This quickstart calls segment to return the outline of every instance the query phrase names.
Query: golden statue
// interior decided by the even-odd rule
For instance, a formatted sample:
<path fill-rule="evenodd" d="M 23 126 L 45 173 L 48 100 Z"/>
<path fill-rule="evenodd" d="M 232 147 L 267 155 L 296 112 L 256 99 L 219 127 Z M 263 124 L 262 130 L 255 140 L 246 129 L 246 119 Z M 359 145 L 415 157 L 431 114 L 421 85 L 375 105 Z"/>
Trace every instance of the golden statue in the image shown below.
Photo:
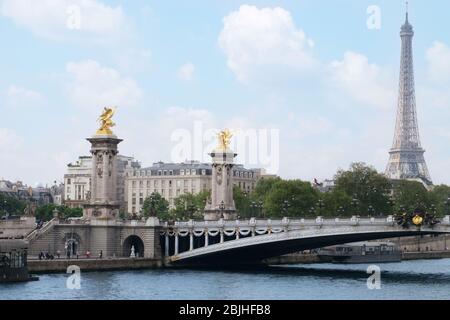
<path fill-rule="evenodd" d="M 97 130 L 97 135 L 112 135 L 113 133 L 111 129 L 111 128 L 115 126 L 115 123 L 111 120 L 115 113 L 116 109 L 117 108 L 109 108 L 105 107 L 103 112 L 100 116 L 98 120 L 101 124 L 101 125 L 98 131 Z"/>
<path fill-rule="evenodd" d="M 224 151 L 228 150 L 231 143 L 231 139 L 233 136 L 232 132 L 230 130 L 226 129 L 218 133 L 219 145 L 218 149 L 222 151 Z"/>
<path fill-rule="evenodd" d="M 419 226 L 421 226 L 423 222 L 423 220 L 422 216 L 418 215 L 415 215 L 412 220 L 414 224 L 414 225 Z"/>

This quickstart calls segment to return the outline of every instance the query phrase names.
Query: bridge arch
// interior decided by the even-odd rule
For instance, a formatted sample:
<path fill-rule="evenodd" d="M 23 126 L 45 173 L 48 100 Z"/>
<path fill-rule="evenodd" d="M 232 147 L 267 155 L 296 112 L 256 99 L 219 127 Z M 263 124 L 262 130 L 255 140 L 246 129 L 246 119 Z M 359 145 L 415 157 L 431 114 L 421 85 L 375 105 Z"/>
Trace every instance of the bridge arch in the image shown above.
<path fill-rule="evenodd" d="M 123 257 L 130 257 L 132 249 L 133 246 L 134 248 L 136 257 L 144 257 L 144 248 L 145 250 L 144 242 L 141 237 L 140 237 L 136 235 L 131 235 L 124 239 L 123 245 L 122 247 L 123 251 L 122 253 Z"/>

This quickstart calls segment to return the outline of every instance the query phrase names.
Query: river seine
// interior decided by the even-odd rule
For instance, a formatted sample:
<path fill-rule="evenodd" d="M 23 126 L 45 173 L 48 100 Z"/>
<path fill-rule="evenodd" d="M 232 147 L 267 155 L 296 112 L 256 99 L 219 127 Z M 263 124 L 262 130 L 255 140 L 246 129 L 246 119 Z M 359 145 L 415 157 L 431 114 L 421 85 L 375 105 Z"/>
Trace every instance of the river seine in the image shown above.
<path fill-rule="evenodd" d="M 182 300 L 236 299 L 263 300 L 305 300 L 326 299 L 324 300 L 347 299 L 450 299 L 450 258 L 441 260 L 413 261 L 391 264 L 380 264 L 381 272 L 381 289 L 369 290 L 367 286 L 367 265 L 341 265 L 327 264 L 276 266 L 267 268 L 239 271 L 204 271 L 184 269 L 180 270 L 167 269 L 138 271 L 81 273 L 81 288 L 77 290 L 68 289 L 66 283 L 69 275 L 63 274 L 40 275 L 40 281 L 27 283 L 0 285 L 0 300 L 39 299 L 51 300 L 70 299 L 92 300 L 97 299 L 109 299 Z"/>

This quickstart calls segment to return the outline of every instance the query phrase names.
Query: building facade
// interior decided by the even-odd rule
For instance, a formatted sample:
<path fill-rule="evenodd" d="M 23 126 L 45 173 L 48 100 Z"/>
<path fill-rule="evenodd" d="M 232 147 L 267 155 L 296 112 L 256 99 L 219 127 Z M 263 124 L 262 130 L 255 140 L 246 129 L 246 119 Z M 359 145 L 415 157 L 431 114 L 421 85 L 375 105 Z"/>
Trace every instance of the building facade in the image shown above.
<path fill-rule="evenodd" d="M 81 207 L 87 203 L 90 199 L 91 187 L 92 156 L 80 156 L 78 160 L 74 163 L 69 164 L 67 168 L 67 172 L 64 176 L 64 183 L 65 187 L 64 198 L 64 204 L 72 208 Z M 126 209 L 125 198 L 125 174 L 128 169 L 134 170 L 140 168 L 139 162 L 135 161 L 133 157 L 118 155 L 116 167 L 117 169 L 117 198 L 121 203 L 121 208 Z"/>
<path fill-rule="evenodd" d="M 14 182 L 9 181 L 5 180 L 0 180 L 0 193 L 4 194 L 11 197 L 27 202 L 32 202 L 39 206 L 54 203 L 58 204 L 58 197 L 61 196 L 59 192 L 63 192 L 56 185 L 52 187 L 46 187 L 42 186 L 32 187 L 27 185 L 20 181 Z"/>
<path fill-rule="evenodd" d="M 212 165 L 208 163 L 202 163 L 195 161 L 188 161 L 176 164 L 159 162 L 148 168 L 131 169 L 127 170 L 126 177 L 126 199 L 129 214 L 140 214 L 144 201 L 148 197 L 154 192 L 158 193 L 168 201 L 170 206 L 173 207 L 175 198 L 183 194 L 189 193 L 196 194 L 205 191 L 211 190 L 212 184 Z M 234 184 L 246 192 L 251 192 L 255 187 L 257 182 L 265 173 L 263 169 L 247 169 L 240 165 L 236 165 L 233 169 L 233 178 Z"/>

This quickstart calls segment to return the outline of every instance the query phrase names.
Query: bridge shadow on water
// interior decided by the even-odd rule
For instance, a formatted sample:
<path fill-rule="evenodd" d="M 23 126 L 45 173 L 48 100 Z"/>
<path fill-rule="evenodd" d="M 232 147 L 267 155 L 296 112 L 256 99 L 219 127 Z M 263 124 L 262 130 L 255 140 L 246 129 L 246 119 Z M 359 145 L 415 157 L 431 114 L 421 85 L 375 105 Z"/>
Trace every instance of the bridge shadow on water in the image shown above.
<path fill-rule="evenodd" d="M 368 265 L 356 265 L 346 268 L 346 265 L 327 265 L 327 268 L 296 265 L 288 266 L 241 266 L 222 268 L 218 267 L 184 268 L 179 269 L 194 272 L 201 272 L 205 271 L 209 272 L 226 273 L 236 273 L 248 275 L 266 275 L 273 278 L 276 277 L 297 277 L 320 278 L 334 280 L 344 279 L 349 280 L 356 280 L 367 279 L 371 274 L 367 273 L 367 269 Z M 413 270 L 383 270 L 383 264 L 380 264 L 382 281 L 386 282 L 410 284 L 450 284 L 450 273 L 435 273 L 417 272 Z"/>

